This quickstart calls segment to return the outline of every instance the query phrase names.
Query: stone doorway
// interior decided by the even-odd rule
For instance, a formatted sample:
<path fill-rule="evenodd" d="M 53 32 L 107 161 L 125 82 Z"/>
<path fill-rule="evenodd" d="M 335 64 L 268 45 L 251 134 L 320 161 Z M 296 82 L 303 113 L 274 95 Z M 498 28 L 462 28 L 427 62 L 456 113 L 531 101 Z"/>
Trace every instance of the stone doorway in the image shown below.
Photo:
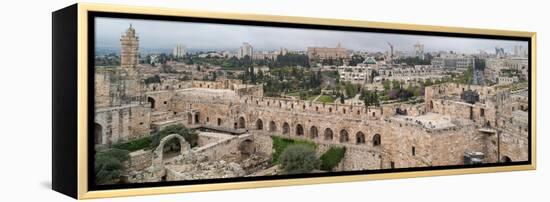
<path fill-rule="evenodd" d="M 164 160 L 168 159 L 164 157 L 165 153 L 165 149 L 169 150 L 173 148 L 171 148 L 172 141 L 176 141 L 179 146 L 179 152 L 176 152 L 176 155 L 172 154 L 171 158 L 181 155 L 183 159 L 184 158 L 190 158 L 192 154 L 191 153 L 190 145 L 183 137 L 178 134 L 171 134 L 161 139 L 159 144 L 155 150 L 153 152 L 152 162 L 152 166 L 156 169 L 162 169 L 163 167 Z M 169 147 L 164 147 L 167 146 Z"/>
<path fill-rule="evenodd" d="M 244 128 L 246 127 L 246 123 L 244 117 L 240 117 L 238 121 L 238 128 Z"/>
<path fill-rule="evenodd" d="M 99 145 L 97 144 L 102 144 L 103 136 L 103 128 L 100 124 L 96 123 L 94 125 L 94 144 Z"/>
<path fill-rule="evenodd" d="M 256 122 L 256 130 L 263 130 L 263 121 L 260 119 L 259 118 Z"/>
<path fill-rule="evenodd" d="M 154 109 L 155 107 L 155 99 L 151 98 L 153 97 L 148 97 L 147 99 L 147 103 L 148 101 L 151 105 L 151 109 Z"/>

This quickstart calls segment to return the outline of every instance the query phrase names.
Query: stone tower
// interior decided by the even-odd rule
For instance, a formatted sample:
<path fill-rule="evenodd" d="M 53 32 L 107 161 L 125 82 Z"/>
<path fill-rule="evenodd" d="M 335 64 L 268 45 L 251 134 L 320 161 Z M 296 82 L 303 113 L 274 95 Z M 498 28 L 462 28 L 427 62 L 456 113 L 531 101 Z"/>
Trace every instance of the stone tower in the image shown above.
<path fill-rule="evenodd" d="M 120 57 L 121 69 L 118 81 L 118 86 L 120 94 L 119 95 L 121 104 L 138 103 L 143 102 L 142 86 L 140 82 L 141 78 L 140 74 L 138 72 L 138 61 L 139 39 L 134 28 L 133 28 L 131 23 L 129 27 L 126 31 L 121 37 L 121 53 Z"/>
<path fill-rule="evenodd" d="M 134 68 L 136 67 L 138 62 L 138 58 L 139 40 L 134 29 L 130 23 L 130 26 L 126 31 L 121 37 L 120 42 L 121 40 L 121 56 L 120 54 L 121 66 L 123 68 Z"/>

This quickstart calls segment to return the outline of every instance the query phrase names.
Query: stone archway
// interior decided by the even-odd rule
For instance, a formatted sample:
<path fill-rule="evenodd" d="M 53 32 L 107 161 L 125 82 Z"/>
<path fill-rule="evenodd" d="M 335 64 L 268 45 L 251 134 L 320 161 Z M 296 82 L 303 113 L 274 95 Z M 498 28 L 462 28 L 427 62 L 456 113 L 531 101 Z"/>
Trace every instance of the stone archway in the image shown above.
<path fill-rule="evenodd" d="M 512 159 L 508 156 L 503 156 L 502 159 L 503 164 L 504 163 L 508 163 L 512 162 Z"/>
<path fill-rule="evenodd" d="M 151 97 L 147 97 L 147 103 L 148 101 L 151 105 L 151 108 L 154 109 L 155 107 L 155 99 Z"/>
<path fill-rule="evenodd" d="M 301 124 L 297 124 L 296 126 L 296 130 L 295 132 L 297 136 L 303 136 L 304 134 L 304 130 Z"/>
<path fill-rule="evenodd" d="M 244 128 L 246 127 L 246 123 L 244 117 L 240 117 L 238 121 L 238 128 Z"/>
<path fill-rule="evenodd" d="M 164 147 L 166 143 L 174 139 L 175 138 L 179 140 L 180 146 L 180 155 L 182 155 L 184 159 L 185 158 L 190 158 L 192 154 L 191 152 L 190 145 L 183 137 L 178 134 L 171 134 L 161 139 L 159 144 L 155 150 L 153 152 L 152 162 L 152 166 L 155 168 L 162 168 L 163 166 L 163 159 Z"/>
<path fill-rule="evenodd" d="M 195 124 L 199 124 L 200 122 L 200 113 L 198 112 L 196 112 L 194 116 L 194 122 Z"/>
<path fill-rule="evenodd" d="M 289 134 L 290 132 L 290 127 L 288 123 L 286 122 L 284 122 L 282 132 L 284 134 Z"/>
<path fill-rule="evenodd" d="M 275 122 L 273 121 L 272 120 L 269 124 L 269 130 L 270 132 L 274 132 L 277 131 L 277 127 Z"/>
<path fill-rule="evenodd" d="M 309 137 L 312 139 L 316 139 L 318 136 L 318 130 L 316 126 L 311 126 L 311 127 L 309 131 Z"/>
<path fill-rule="evenodd" d="M 102 144 L 103 136 L 103 126 L 97 123 L 95 123 L 94 126 L 94 144 Z"/>
<path fill-rule="evenodd" d="M 365 135 L 361 132 L 357 132 L 356 135 L 356 144 L 365 144 Z"/>
<path fill-rule="evenodd" d="M 344 129 L 342 129 L 339 134 L 339 140 L 342 144 L 343 143 L 349 142 L 349 136 L 348 132 Z"/>
<path fill-rule="evenodd" d="M 324 140 L 333 140 L 333 132 L 330 128 L 326 128 L 324 132 Z"/>
<path fill-rule="evenodd" d="M 372 142 L 373 146 L 380 146 L 381 144 L 381 138 L 380 134 L 375 134 L 373 137 Z"/>
<path fill-rule="evenodd" d="M 259 118 L 256 122 L 256 130 L 263 130 L 263 121 L 260 119 Z"/>

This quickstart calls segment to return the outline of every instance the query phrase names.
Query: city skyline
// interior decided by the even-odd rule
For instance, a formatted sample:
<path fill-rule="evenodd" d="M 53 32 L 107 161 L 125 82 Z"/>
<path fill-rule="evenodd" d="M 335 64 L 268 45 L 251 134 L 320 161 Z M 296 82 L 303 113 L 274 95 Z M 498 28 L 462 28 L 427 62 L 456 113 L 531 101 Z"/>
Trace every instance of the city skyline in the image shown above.
<path fill-rule="evenodd" d="M 492 54 L 496 47 L 501 47 L 508 53 L 513 53 L 515 46 L 522 46 L 527 49 L 527 42 L 523 41 L 466 38 L 377 33 L 346 31 L 333 31 L 309 29 L 251 26 L 188 22 L 176 22 L 152 20 L 118 19 L 101 17 L 96 19 L 96 48 L 116 48 L 119 43 L 119 37 L 130 24 L 137 29 L 141 44 L 140 49 L 170 49 L 179 44 L 183 44 L 190 50 L 226 50 L 235 51 L 245 42 L 249 43 L 257 50 L 276 50 L 282 48 L 293 50 L 305 50 L 309 47 L 335 47 L 340 43 L 343 47 L 356 51 L 381 52 L 390 51 L 387 42 L 392 43 L 397 51 L 406 52 L 413 52 L 414 44 L 419 43 L 424 44 L 425 52 L 444 51 L 453 51 L 461 53 L 477 53 L 481 50 Z"/>

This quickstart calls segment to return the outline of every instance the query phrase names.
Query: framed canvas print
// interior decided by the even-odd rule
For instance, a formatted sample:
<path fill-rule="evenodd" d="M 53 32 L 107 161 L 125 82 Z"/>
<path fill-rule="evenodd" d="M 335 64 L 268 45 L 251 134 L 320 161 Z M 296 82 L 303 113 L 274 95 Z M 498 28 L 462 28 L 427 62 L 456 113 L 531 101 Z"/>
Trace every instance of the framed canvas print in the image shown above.
<path fill-rule="evenodd" d="M 77 199 L 305 184 L 524 170 L 535 170 L 535 33 L 529 32 L 416 25 L 298 17 L 241 14 L 93 4 L 77 4 L 53 12 L 53 189 Z"/>

